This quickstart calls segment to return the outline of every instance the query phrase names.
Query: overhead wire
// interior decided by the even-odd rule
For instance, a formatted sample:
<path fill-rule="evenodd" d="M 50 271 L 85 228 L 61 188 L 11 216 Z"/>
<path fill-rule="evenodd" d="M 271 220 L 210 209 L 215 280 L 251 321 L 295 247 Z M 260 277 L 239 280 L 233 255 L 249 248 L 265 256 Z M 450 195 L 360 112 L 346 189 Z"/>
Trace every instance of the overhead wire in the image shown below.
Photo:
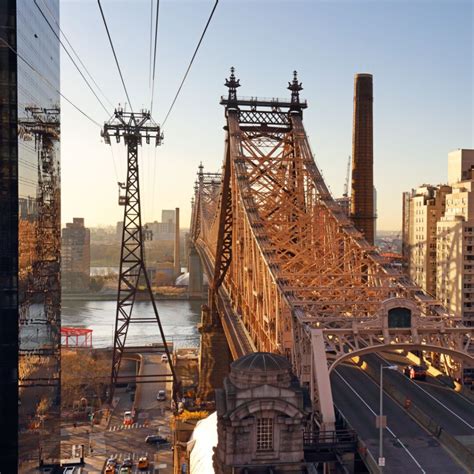
<path fill-rule="evenodd" d="M 102 89 L 97 83 L 92 75 L 78 54 L 69 40 L 67 36 L 61 28 L 59 22 L 56 18 L 48 5 L 45 0 L 41 0 L 44 6 L 45 6 L 54 22 L 57 26 L 61 34 L 67 43 L 77 59 L 80 63 L 89 77 L 103 97 L 108 103 L 114 109 L 114 105 L 105 94 Z"/>
<path fill-rule="evenodd" d="M 152 46 L 153 26 L 153 0 L 150 0 L 150 24 L 149 45 L 149 83 L 148 87 L 151 88 L 151 78 L 152 58 Z"/>
<path fill-rule="evenodd" d="M 115 61 L 120 77 L 128 102 L 133 113 L 132 104 L 128 93 L 120 66 L 115 50 L 104 13 L 102 8 L 101 1 L 97 0 L 97 1 L 103 21 L 107 34 L 112 51 L 115 59 Z"/>
<path fill-rule="evenodd" d="M 174 106 L 179 95 L 193 63 L 202 42 L 211 21 L 219 1 L 220 0 L 216 0 L 214 5 L 198 43 L 193 54 L 180 85 L 164 119 L 161 126 L 163 128 Z"/>
<path fill-rule="evenodd" d="M 150 115 L 152 115 L 153 108 L 154 94 L 155 75 L 156 65 L 157 42 L 158 27 L 159 13 L 160 0 L 157 0 L 156 12 L 155 27 L 154 47 L 153 68 L 152 79 L 151 92 L 151 96 Z"/>
<path fill-rule="evenodd" d="M 98 96 L 83 73 L 78 66 L 76 62 L 67 49 L 64 45 L 59 36 L 56 32 L 51 24 L 38 4 L 36 0 L 34 2 L 39 11 L 53 33 L 74 65 L 81 76 L 89 88 L 104 110 L 107 116 L 110 116 L 110 112 L 105 106 L 102 101 Z"/>
<path fill-rule="evenodd" d="M 89 115 L 76 105 L 68 98 L 62 93 L 47 79 L 33 66 L 19 53 L 4 39 L 0 38 L 1 41 L 15 54 L 33 71 L 52 89 L 71 105 L 79 112 L 89 120 L 100 128 L 102 127 L 98 122 L 89 116 Z"/>

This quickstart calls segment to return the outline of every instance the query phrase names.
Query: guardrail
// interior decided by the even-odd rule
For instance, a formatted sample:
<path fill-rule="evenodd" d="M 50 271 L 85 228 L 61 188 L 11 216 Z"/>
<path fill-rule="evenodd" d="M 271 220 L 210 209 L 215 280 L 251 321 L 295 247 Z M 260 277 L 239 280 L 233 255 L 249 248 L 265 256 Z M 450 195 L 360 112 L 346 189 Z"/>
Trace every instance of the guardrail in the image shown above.
<path fill-rule="evenodd" d="M 304 432 L 303 439 L 304 447 L 312 447 L 317 449 L 321 447 L 326 448 L 329 446 L 340 447 L 343 449 L 347 446 L 347 449 L 355 450 L 357 446 L 357 435 L 354 430 L 346 429 L 341 429 L 341 430 L 318 432 L 319 431 Z"/>

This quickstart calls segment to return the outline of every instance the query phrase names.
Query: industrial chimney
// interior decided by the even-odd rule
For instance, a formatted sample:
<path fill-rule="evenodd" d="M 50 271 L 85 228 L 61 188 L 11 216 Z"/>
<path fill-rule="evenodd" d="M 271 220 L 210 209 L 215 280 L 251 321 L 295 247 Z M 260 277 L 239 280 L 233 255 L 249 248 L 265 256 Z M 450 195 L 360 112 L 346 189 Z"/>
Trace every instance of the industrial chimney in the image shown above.
<path fill-rule="evenodd" d="M 375 233 L 374 188 L 373 177 L 373 78 L 371 74 L 356 74 L 354 80 L 354 101 L 353 126 L 352 171 L 351 216 L 356 228 L 362 232 L 369 243 L 374 245 Z"/>
<path fill-rule="evenodd" d="M 174 271 L 175 277 L 179 276 L 181 272 L 180 259 L 180 229 L 179 212 L 179 208 L 175 208 L 175 231 L 174 254 Z"/>

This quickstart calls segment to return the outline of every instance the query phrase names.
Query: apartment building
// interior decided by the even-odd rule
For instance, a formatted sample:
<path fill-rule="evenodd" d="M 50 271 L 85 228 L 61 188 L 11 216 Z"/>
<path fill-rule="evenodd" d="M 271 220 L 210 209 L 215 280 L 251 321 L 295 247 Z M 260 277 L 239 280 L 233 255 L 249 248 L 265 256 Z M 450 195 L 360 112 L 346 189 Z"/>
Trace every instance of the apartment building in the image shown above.
<path fill-rule="evenodd" d="M 436 295 L 451 313 L 462 317 L 466 325 L 472 326 L 474 322 L 474 166 L 474 150 L 460 149 L 449 153 L 448 159 L 448 180 L 452 191 L 446 195 L 446 205 L 444 214 L 437 223 L 437 253 L 436 257 L 437 263 Z"/>
<path fill-rule="evenodd" d="M 403 219 L 403 252 L 408 264 L 408 272 L 412 280 L 426 291 L 434 296 L 436 292 L 436 244 L 437 222 L 444 215 L 446 196 L 452 189 L 445 185 L 434 186 L 425 184 L 404 194 Z"/>

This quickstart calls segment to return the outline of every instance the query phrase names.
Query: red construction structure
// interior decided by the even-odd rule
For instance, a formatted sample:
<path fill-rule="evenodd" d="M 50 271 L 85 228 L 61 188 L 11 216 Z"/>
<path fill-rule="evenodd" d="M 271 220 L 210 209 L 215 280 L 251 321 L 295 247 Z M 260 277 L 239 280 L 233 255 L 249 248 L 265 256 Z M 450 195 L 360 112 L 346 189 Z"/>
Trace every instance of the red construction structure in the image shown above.
<path fill-rule="evenodd" d="M 92 329 L 73 327 L 61 327 L 61 346 L 64 348 L 92 348 Z"/>

